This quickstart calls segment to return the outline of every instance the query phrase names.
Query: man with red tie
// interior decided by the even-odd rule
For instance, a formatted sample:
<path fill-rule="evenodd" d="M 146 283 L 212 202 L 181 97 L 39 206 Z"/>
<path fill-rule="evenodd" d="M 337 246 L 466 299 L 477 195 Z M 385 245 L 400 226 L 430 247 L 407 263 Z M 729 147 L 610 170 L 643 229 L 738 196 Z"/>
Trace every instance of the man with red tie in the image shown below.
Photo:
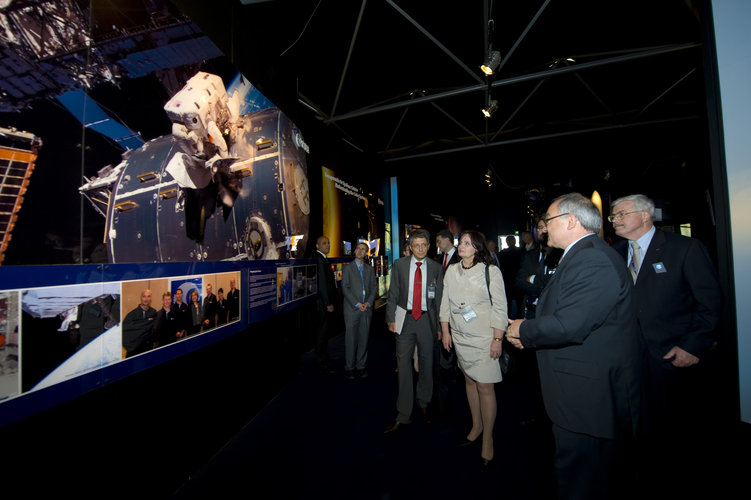
<path fill-rule="evenodd" d="M 389 331 L 396 333 L 396 351 L 398 371 L 398 383 L 397 416 L 394 422 L 385 429 L 385 434 L 402 429 L 410 424 L 414 401 L 416 399 L 424 420 L 430 422 L 428 407 L 433 397 L 433 360 L 434 346 L 440 339 L 440 329 L 438 319 L 443 283 L 443 273 L 440 264 L 427 257 L 430 238 L 429 232 L 420 228 L 411 232 L 409 238 L 412 255 L 398 259 L 393 264 L 386 316 Z M 412 354 L 416 345 L 418 349 L 419 363 L 420 368 L 415 396 L 413 389 L 412 370 Z"/>
<path fill-rule="evenodd" d="M 434 389 L 433 406 L 437 408 L 438 413 L 442 415 L 451 414 L 449 388 L 456 375 L 456 357 L 453 350 L 447 351 L 439 342 L 434 349 Z M 443 229 L 436 234 L 436 245 L 440 252 L 437 261 L 442 264 L 444 274 L 449 266 L 461 260 L 454 244 L 454 236 L 449 229 Z"/>
<path fill-rule="evenodd" d="M 436 245 L 440 252 L 438 260 L 442 265 L 443 272 L 445 272 L 448 265 L 452 264 L 460 260 L 454 244 L 454 237 L 448 229 L 444 229 L 436 234 Z"/>

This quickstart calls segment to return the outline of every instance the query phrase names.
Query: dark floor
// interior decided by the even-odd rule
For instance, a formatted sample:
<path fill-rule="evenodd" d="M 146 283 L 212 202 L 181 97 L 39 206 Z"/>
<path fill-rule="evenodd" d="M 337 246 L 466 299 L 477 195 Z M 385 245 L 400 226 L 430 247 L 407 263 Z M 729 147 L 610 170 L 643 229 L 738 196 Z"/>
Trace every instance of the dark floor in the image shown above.
<path fill-rule="evenodd" d="M 393 339 L 384 329 L 371 335 L 369 354 L 368 378 L 349 380 L 343 376 L 343 338 L 339 336 L 330 341 L 330 353 L 340 358 L 335 363 L 337 374 L 322 374 L 317 371 L 313 353 L 304 354 L 301 372 L 210 461 L 177 491 L 176 498 L 250 498 L 265 492 L 260 498 L 285 498 L 368 499 L 464 498 L 551 499 L 551 444 L 545 417 L 534 419 L 532 402 L 522 393 L 524 387 L 521 381 L 508 380 L 497 385 L 498 413 L 495 436 L 495 460 L 489 471 L 480 471 L 480 447 L 459 448 L 471 425 L 463 384 L 457 380 L 451 383 L 452 412 L 447 416 L 437 415 L 429 425 L 417 415 L 409 429 L 384 436 L 383 429 L 394 420 L 397 388 Z"/>
<path fill-rule="evenodd" d="M 115 383 L 0 430 L 0 460 L 3 479 L 0 498 L 44 498 L 64 495 L 79 498 L 173 498 L 352 499 L 449 499 L 482 498 L 542 500 L 554 498 L 550 425 L 537 403 L 529 374 L 516 375 L 496 385 L 498 414 L 495 431 L 495 460 L 489 471 L 479 471 L 480 449 L 457 447 L 471 427 L 462 381 L 451 382 L 452 413 L 425 424 L 418 415 L 409 429 L 385 436 L 382 431 L 395 417 L 396 387 L 394 341 L 377 309 L 370 341 L 368 378 L 349 380 L 343 376 L 343 335 L 334 335 L 329 344 L 337 374 L 319 374 L 312 353 L 300 348 L 311 323 L 309 316 L 285 317 Z M 635 478 L 622 498 L 731 499 L 750 497 L 746 477 L 751 467 L 749 426 L 727 418 L 722 425 L 711 421 L 683 440 L 691 446 L 702 437 L 709 443 L 696 456 L 697 474 L 682 484 L 669 475 L 659 480 L 672 494 L 654 494 L 651 485 Z"/>

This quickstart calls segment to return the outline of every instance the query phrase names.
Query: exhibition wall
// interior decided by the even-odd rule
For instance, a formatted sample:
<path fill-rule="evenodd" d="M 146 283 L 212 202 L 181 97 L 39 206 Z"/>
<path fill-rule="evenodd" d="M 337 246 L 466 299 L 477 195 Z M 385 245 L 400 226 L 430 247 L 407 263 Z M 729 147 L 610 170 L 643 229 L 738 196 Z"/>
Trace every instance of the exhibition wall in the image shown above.
<path fill-rule="evenodd" d="M 7 69 L 1 82 L 4 97 L 0 105 L 0 166 L 3 176 L 3 214 L 0 234 L 0 427 L 234 335 L 253 335 L 253 325 L 300 310 L 316 296 L 318 279 L 314 260 L 304 259 L 312 212 L 319 215 L 321 207 L 311 207 L 308 189 L 308 145 L 296 125 L 248 81 L 198 28 L 168 2 L 155 1 L 124 11 L 102 5 L 56 0 L 30 8 L 12 4 L 1 11 Z M 374 243 L 373 258 L 380 258 L 384 215 L 373 195 L 366 195 L 366 204 L 342 202 L 362 230 L 352 234 Z M 47 28 L 33 21 L 40 16 L 60 25 L 53 41 L 44 36 Z M 335 267 L 351 259 L 331 259 Z"/>
<path fill-rule="evenodd" d="M 746 24 L 751 15 L 751 5 L 742 0 L 727 0 L 720 2 L 712 2 L 712 10 L 716 48 L 717 70 L 721 100 L 721 122 L 723 158 L 727 174 L 728 200 L 731 217 L 730 223 L 732 242 L 731 259 L 734 275 L 735 305 L 737 328 L 740 405 L 740 417 L 742 422 L 751 423 L 751 362 L 748 357 L 751 352 L 751 313 L 747 306 L 751 298 L 751 284 L 748 277 L 751 272 L 749 268 L 751 243 L 751 227 L 745 217 L 750 211 L 751 190 L 751 151 L 748 140 L 749 120 L 751 113 L 751 101 L 748 90 L 751 86 L 751 57 L 748 52 L 751 40 Z"/>

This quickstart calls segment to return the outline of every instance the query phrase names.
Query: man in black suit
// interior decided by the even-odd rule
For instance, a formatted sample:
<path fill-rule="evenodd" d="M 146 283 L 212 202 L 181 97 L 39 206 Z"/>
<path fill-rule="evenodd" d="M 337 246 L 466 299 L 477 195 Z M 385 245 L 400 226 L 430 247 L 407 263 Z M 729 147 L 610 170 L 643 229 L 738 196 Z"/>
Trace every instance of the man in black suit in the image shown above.
<path fill-rule="evenodd" d="M 204 313 L 204 319 L 209 321 L 206 324 L 206 328 L 209 329 L 216 327 L 217 301 L 217 297 L 213 292 L 213 288 L 211 284 L 206 284 L 206 296 L 203 301 Z"/>
<path fill-rule="evenodd" d="M 512 235 L 508 235 L 506 238 L 507 247 L 499 252 L 500 269 L 503 277 L 508 309 L 508 314 L 510 318 L 517 318 L 522 317 L 523 311 L 521 302 L 522 296 L 516 289 L 514 285 L 515 276 L 520 268 L 522 258 L 524 251 L 520 248 L 516 246 L 516 238 Z"/>
<path fill-rule="evenodd" d="M 182 338 L 186 337 L 190 326 L 191 319 L 190 312 L 186 303 L 183 302 L 183 289 L 177 288 L 174 293 L 174 298 L 175 300 L 171 308 L 177 320 L 178 326 L 178 338 Z"/>
<path fill-rule="evenodd" d="M 154 339 L 159 347 L 167 345 L 174 342 L 181 337 L 181 316 L 177 309 L 173 309 L 171 293 L 168 291 L 163 293 L 162 298 L 163 307 L 157 313 L 153 328 L 154 332 Z"/>
<path fill-rule="evenodd" d="M 547 233 L 544 221 L 540 219 L 537 223 L 537 231 L 539 242 L 537 246 L 523 255 L 520 267 L 514 279 L 514 285 L 517 293 L 522 294 L 522 308 L 519 312 L 519 316 L 529 319 L 534 317 L 536 307 L 540 294 L 553 275 L 562 254 L 562 250 L 548 246 L 547 241 Z"/>
<path fill-rule="evenodd" d="M 576 192 L 554 199 L 545 216 L 549 245 L 565 251 L 552 279 L 543 290 L 533 319 L 510 320 L 507 338 L 518 348 L 536 348 L 544 405 L 552 422 L 556 446 L 554 460 L 559 499 L 610 499 L 616 481 L 614 475 L 623 471 L 623 464 L 615 465 L 622 454 L 622 445 L 641 425 L 642 394 L 641 390 L 642 348 L 631 303 L 632 283 L 619 255 L 597 236 L 602 224 L 599 211 L 591 201 Z"/>
<path fill-rule="evenodd" d="M 229 321 L 239 319 L 240 313 L 240 308 L 239 304 L 240 300 L 240 296 L 239 291 L 236 287 L 236 281 L 233 277 L 230 281 L 230 289 L 227 293 L 227 298 L 229 313 Z"/>
<path fill-rule="evenodd" d="M 225 325 L 228 321 L 229 307 L 228 301 L 224 297 L 223 288 L 220 287 L 217 292 L 216 312 L 217 322 L 217 326 Z"/>
<path fill-rule="evenodd" d="M 500 260 L 497 249 L 497 244 L 495 240 L 491 238 L 486 240 L 486 245 L 491 259 L 491 263 L 495 265 L 500 268 Z"/>
<path fill-rule="evenodd" d="M 440 342 L 436 341 L 434 346 L 433 359 L 433 395 L 432 406 L 436 407 L 439 414 L 446 415 L 451 413 L 451 397 L 449 391 L 451 381 L 456 379 L 457 360 L 453 350 L 447 351 Z M 436 245 L 440 252 L 437 260 L 441 266 L 444 273 L 449 266 L 461 261 L 454 241 L 454 237 L 449 229 L 443 229 L 436 234 Z"/>
<path fill-rule="evenodd" d="M 439 259 L 442 269 L 444 272 L 448 266 L 459 261 L 460 259 L 458 254 L 454 245 L 454 238 L 449 229 L 443 229 L 436 234 L 436 245 L 440 252 Z"/>
<path fill-rule="evenodd" d="M 139 305 L 127 314 L 122 322 L 122 345 L 126 358 L 148 351 L 154 348 L 154 335 L 153 328 L 157 315 L 157 311 L 151 306 L 152 294 L 151 290 L 146 289 L 141 292 Z"/>
<path fill-rule="evenodd" d="M 722 296 L 715 270 L 704 246 L 696 239 L 662 231 L 654 227 L 655 207 L 653 201 L 643 195 L 631 195 L 614 200 L 611 205 L 611 221 L 617 235 L 625 239 L 614 244 L 614 248 L 620 253 L 634 281 L 634 307 L 641 333 L 648 351 L 649 380 L 648 389 L 653 428 L 650 455 L 658 465 L 660 482 L 674 492 L 679 487 L 694 488 L 696 478 L 704 476 L 704 471 L 699 470 L 700 440 L 706 433 L 699 429 L 712 429 L 712 413 L 717 410 L 711 403 L 711 381 L 707 361 L 717 337 L 716 329 L 721 308 Z"/>
<path fill-rule="evenodd" d="M 325 373 L 334 373 L 329 364 L 328 341 L 328 333 L 331 314 L 334 310 L 334 302 L 336 291 L 335 279 L 329 262 L 326 257 L 330 250 L 330 241 L 326 236 L 321 236 L 317 239 L 315 256 L 316 260 L 318 280 L 317 320 L 316 340 L 315 349 L 319 370 Z"/>
<path fill-rule="evenodd" d="M 422 415 L 426 422 L 430 422 L 428 407 L 433 397 L 433 361 L 434 345 L 439 339 L 439 311 L 443 282 L 443 273 L 440 264 L 426 257 L 429 249 L 430 235 L 426 230 L 418 229 L 411 232 L 409 238 L 412 255 L 396 260 L 393 265 L 386 314 L 386 320 L 389 331 L 396 333 L 396 349 L 398 372 L 398 381 L 397 416 L 395 422 L 387 427 L 384 432 L 389 433 L 399 430 L 410 424 L 414 401 L 412 371 L 412 356 L 415 346 L 418 346 L 419 368 L 416 399 Z"/>

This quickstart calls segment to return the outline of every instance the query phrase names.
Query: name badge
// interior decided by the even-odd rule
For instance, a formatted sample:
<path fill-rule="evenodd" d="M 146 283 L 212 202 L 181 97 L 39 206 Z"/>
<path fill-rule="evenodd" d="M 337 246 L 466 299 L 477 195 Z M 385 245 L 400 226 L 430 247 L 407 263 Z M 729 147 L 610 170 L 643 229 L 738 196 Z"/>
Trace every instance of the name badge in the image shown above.
<path fill-rule="evenodd" d="M 435 283 L 431 283 L 428 287 L 427 292 L 427 298 L 430 299 L 435 299 L 436 291 L 436 287 Z"/>
<path fill-rule="evenodd" d="M 476 312 L 472 308 L 471 306 L 461 306 L 457 309 L 455 309 L 451 312 L 461 314 L 467 324 L 477 318 Z"/>
<path fill-rule="evenodd" d="M 661 273 L 666 273 L 667 271 L 665 266 L 662 262 L 658 262 L 653 264 L 653 267 L 656 273 L 660 274 Z"/>

